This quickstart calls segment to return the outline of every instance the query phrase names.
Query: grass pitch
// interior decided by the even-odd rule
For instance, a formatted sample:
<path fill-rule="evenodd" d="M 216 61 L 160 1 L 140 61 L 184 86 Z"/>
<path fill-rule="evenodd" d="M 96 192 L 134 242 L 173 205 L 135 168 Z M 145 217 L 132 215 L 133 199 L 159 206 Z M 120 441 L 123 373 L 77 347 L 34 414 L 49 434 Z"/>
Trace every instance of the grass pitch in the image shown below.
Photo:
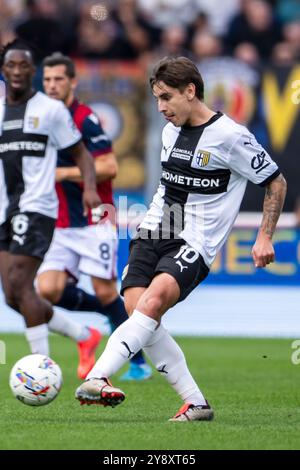
<path fill-rule="evenodd" d="M 112 382 L 126 392 L 126 401 L 114 409 L 97 406 L 81 407 L 74 397 L 74 391 L 80 383 L 76 377 L 77 357 L 76 347 L 70 340 L 56 336 L 51 337 L 51 357 L 58 362 L 63 371 L 64 385 L 58 398 L 47 407 L 29 407 L 19 402 L 12 396 L 8 384 L 9 371 L 16 360 L 28 354 L 28 347 L 23 336 L 15 335 L 3 335 L 0 339 L 5 341 L 7 350 L 6 365 L 0 365 L 0 398 L 1 408 L 0 431 L 0 449 L 85 449 L 108 450 L 141 449 L 150 450 L 251 449 L 300 449 L 300 365 L 293 365 L 291 361 L 291 340 L 208 338 L 176 338 L 184 351 L 192 373 L 215 410 L 215 420 L 211 422 L 171 423 L 167 420 L 181 407 L 181 401 L 170 387 L 157 372 L 150 381 L 140 383 L 122 383 L 116 376 Z M 106 341 L 102 341 L 99 353 L 103 348 Z"/>

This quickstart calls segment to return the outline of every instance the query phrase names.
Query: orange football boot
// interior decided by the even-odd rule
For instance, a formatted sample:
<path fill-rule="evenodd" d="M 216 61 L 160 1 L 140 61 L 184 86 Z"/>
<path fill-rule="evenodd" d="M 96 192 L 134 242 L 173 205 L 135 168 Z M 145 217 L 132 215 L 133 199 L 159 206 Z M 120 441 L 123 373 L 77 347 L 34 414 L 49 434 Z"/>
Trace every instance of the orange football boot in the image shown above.
<path fill-rule="evenodd" d="M 102 334 L 97 330 L 93 328 L 89 327 L 90 333 L 91 333 L 88 339 L 83 341 L 78 342 L 79 359 L 79 363 L 77 371 L 78 377 L 81 379 L 85 379 L 87 375 L 93 367 L 96 361 L 95 354 L 97 348 L 102 338 Z"/>

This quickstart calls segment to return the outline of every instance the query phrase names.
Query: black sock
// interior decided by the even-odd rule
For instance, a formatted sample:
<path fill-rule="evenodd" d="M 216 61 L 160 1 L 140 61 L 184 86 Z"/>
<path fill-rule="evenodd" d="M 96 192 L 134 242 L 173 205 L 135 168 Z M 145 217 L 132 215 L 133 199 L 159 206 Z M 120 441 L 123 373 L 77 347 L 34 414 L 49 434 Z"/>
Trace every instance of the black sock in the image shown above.
<path fill-rule="evenodd" d="M 86 292 L 75 285 L 70 284 L 65 287 L 64 291 L 60 300 L 56 305 L 64 308 L 71 311 L 77 311 L 102 312 L 101 307 L 102 307 L 97 297 Z"/>

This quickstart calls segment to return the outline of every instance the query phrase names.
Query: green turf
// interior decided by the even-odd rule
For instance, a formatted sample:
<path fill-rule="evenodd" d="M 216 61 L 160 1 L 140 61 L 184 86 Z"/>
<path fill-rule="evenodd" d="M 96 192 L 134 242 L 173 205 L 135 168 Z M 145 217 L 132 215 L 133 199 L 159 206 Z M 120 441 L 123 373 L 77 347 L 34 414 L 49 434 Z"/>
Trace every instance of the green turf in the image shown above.
<path fill-rule="evenodd" d="M 300 365 L 291 365 L 291 340 L 202 338 L 177 338 L 184 350 L 192 373 L 215 409 L 216 417 L 213 422 L 171 423 L 166 420 L 181 406 L 181 401 L 165 381 L 156 372 L 154 378 L 144 383 L 124 384 L 115 378 L 112 383 L 122 387 L 126 394 L 126 402 L 114 409 L 91 406 L 80 407 L 74 399 L 74 391 L 80 382 L 76 378 L 76 349 L 73 343 L 67 339 L 55 336 L 51 337 L 52 356 L 60 365 L 63 371 L 64 385 L 59 397 L 48 406 L 33 408 L 18 402 L 12 395 L 8 386 L 9 370 L 16 360 L 29 353 L 23 336 L 5 335 L 0 338 L 6 342 L 7 352 L 7 365 L 0 365 L 0 400 L 1 406 L 0 429 L 0 449 L 103 449 L 107 450 L 142 449 L 194 450 L 199 449 L 300 449 Z"/>

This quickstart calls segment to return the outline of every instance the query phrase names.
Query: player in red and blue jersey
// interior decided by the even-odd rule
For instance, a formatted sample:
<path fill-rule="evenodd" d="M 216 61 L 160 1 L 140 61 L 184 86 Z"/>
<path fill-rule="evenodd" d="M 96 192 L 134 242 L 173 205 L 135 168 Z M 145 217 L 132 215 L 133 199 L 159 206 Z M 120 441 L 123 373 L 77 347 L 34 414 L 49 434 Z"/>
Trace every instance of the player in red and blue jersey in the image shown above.
<path fill-rule="evenodd" d="M 117 166 L 116 160 L 112 151 L 112 146 L 110 141 L 104 132 L 98 118 L 88 106 L 80 102 L 74 98 L 69 107 L 70 112 L 77 127 L 83 135 L 83 142 L 95 159 L 95 165 L 97 172 L 97 190 L 103 204 L 113 205 L 113 199 L 111 179 L 116 176 Z M 59 213 L 56 226 L 62 228 L 77 227 L 85 227 L 93 224 L 91 211 L 85 216 L 83 212 L 82 201 L 82 194 L 83 188 L 76 166 L 70 162 L 70 156 L 67 151 L 61 150 L 58 153 L 57 168 L 58 166 L 56 189 L 59 200 Z M 48 84 L 55 87 L 55 77 L 54 79 L 46 75 L 44 81 L 46 93 Z M 48 95 L 58 99 L 59 92 L 54 91 L 52 92 L 50 87 Z M 56 73 L 56 69 L 49 67 L 47 73 Z M 67 172 L 64 168 L 68 168 Z"/>
<path fill-rule="evenodd" d="M 104 217 L 99 221 L 99 215 L 93 211 L 84 214 L 82 203 L 83 185 L 79 170 L 68 151 L 58 151 L 58 160 L 56 174 L 56 188 L 59 201 L 59 212 L 52 244 L 39 271 L 38 286 L 41 295 L 55 305 L 71 310 L 100 312 L 108 317 L 113 328 L 116 328 L 128 318 L 123 301 L 118 293 L 116 283 L 117 237 L 114 217 Z M 43 61 L 43 83 L 46 94 L 55 99 L 63 101 L 69 109 L 77 127 L 81 132 L 84 144 L 93 156 L 97 178 L 97 190 L 103 205 L 113 210 L 107 213 L 114 213 L 112 181 L 117 172 L 117 163 L 110 141 L 102 128 L 98 118 L 88 106 L 78 101 L 74 95 L 77 83 L 74 63 L 70 58 L 59 53 L 54 53 Z M 151 368 L 146 364 L 141 351 L 132 360 L 129 369 L 123 377 L 124 380 L 142 380 L 151 377 Z M 94 363 L 94 354 L 86 358 L 81 350 L 81 360 L 78 369 L 79 377 L 84 378 Z M 80 273 L 89 275 L 96 295 L 91 295 L 76 286 Z"/>

